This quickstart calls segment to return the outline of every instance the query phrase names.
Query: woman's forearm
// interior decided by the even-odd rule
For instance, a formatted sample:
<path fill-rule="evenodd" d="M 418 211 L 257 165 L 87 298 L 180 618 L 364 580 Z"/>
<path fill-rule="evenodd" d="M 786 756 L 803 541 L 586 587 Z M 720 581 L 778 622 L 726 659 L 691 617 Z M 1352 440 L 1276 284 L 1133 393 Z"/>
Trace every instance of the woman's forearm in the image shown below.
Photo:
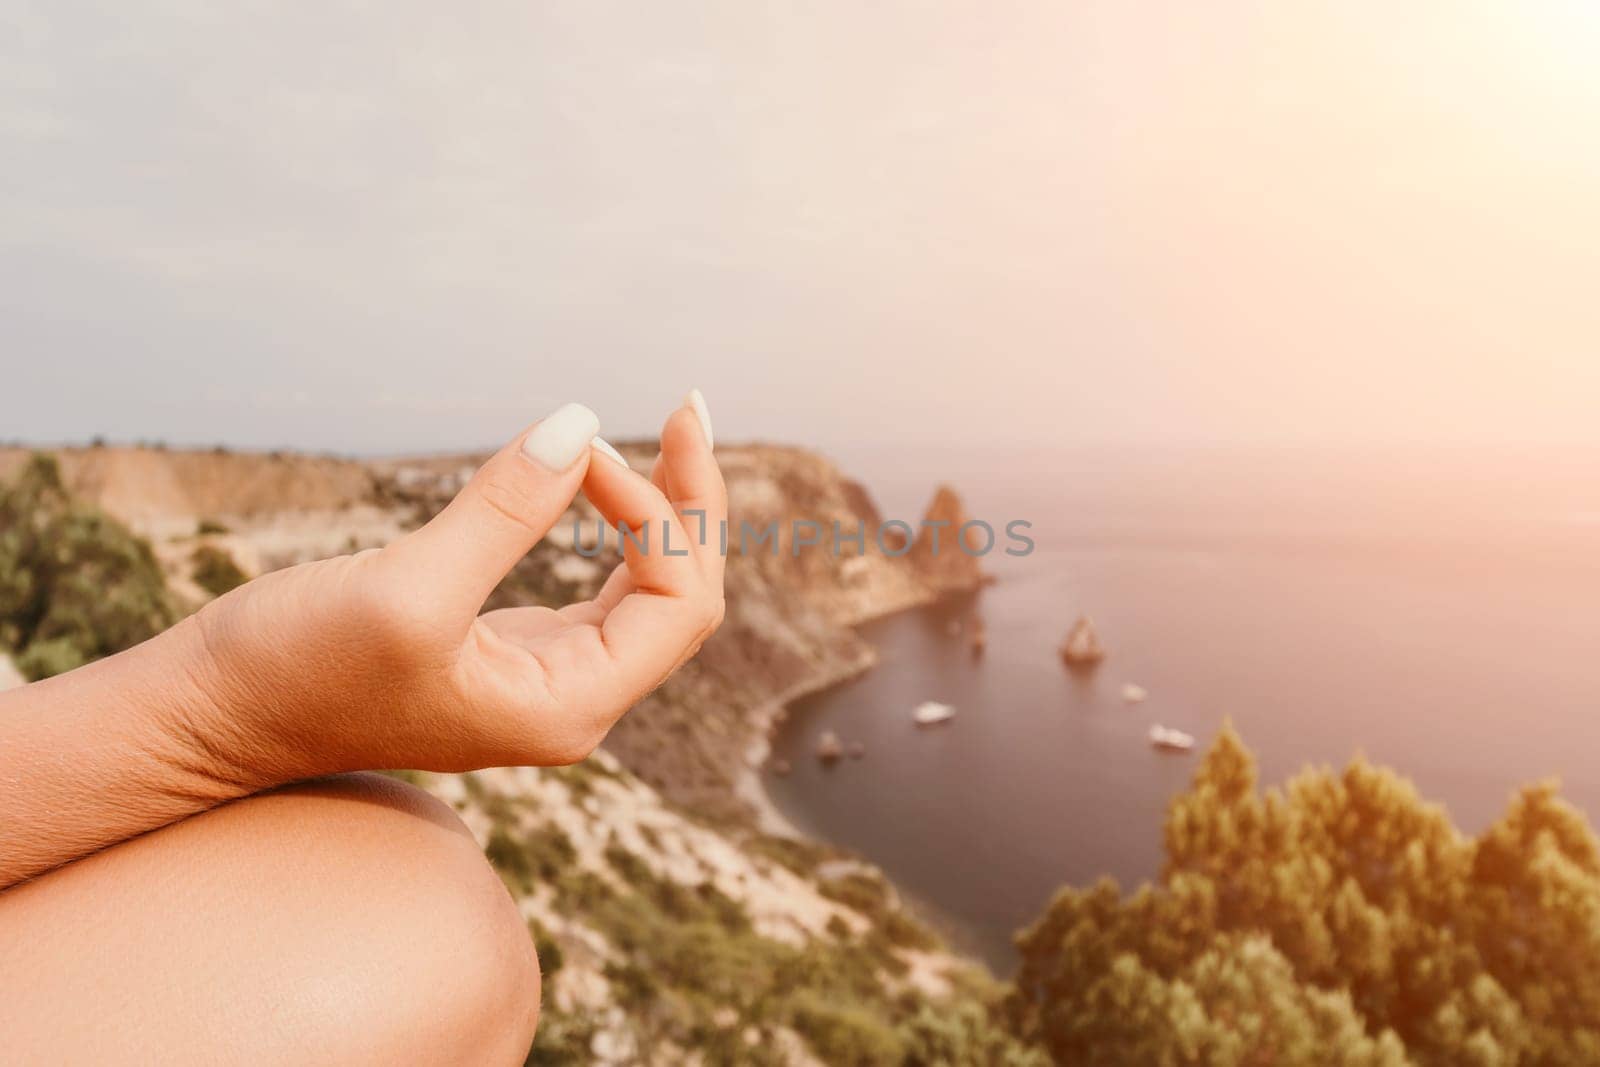
<path fill-rule="evenodd" d="M 204 736 L 202 724 L 215 721 L 203 677 L 209 666 L 199 628 L 192 618 L 142 645 L 66 674 L 0 695 L 0 889 L 118 842 L 274 783 L 221 753 L 216 738 Z"/>

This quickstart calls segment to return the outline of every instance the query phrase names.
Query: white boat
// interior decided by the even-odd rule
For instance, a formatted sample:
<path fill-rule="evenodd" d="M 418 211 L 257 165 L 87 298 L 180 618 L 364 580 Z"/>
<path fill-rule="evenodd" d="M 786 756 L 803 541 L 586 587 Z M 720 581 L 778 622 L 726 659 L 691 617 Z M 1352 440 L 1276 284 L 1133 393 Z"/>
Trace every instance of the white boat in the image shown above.
<path fill-rule="evenodd" d="M 1193 736 L 1180 730 L 1165 727 L 1159 724 L 1151 725 L 1148 735 L 1151 744 L 1158 748 L 1176 751 L 1189 751 L 1194 747 L 1196 740 Z"/>
<path fill-rule="evenodd" d="M 1143 687 L 1133 683 L 1126 683 L 1121 688 L 1120 694 L 1123 701 L 1129 704 L 1141 703 L 1148 698 L 1148 691 Z"/>
<path fill-rule="evenodd" d="M 933 725 L 947 721 L 955 715 L 955 710 L 953 706 L 935 701 L 927 701 L 914 708 L 913 719 L 918 726 L 926 726 Z"/>

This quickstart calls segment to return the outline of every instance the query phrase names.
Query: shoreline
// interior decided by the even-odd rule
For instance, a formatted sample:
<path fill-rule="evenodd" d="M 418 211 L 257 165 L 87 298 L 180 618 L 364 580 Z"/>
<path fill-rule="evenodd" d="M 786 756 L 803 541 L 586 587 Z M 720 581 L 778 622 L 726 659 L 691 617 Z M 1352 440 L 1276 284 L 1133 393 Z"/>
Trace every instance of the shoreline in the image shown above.
<path fill-rule="evenodd" d="M 835 687 L 861 676 L 878 664 L 880 657 L 877 647 L 859 637 L 860 626 L 904 613 L 928 608 L 950 599 L 975 592 L 996 579 L 985 574 L 984 581 L 970 589 L 953 589 L 919 600 L 894 606 L 884 611 L 863 614 L 844 625 L 861 640 L 863 651 L 857 660 L 838 669 L 805 679 L 751 709 L 749 715 L 760 724 L 758 735 L 745 750 L 745 760 L 735 787 L 736 794 L 754 807 L 758 831 L 810 840 L 820 840 L 817 836 L 800 830 L 778 810 L 766 787 L 763 770 L 771 750 L 772 734 L 784 724 L 778 716 L 794 702 Z"/>
<path fill-rule="evenodd" d="M 751 710 L 752 717 L 760 716 L 764 729 L 746 751 L 747 761 L 736 784 L 736 793 L 755 811 L 755 828 L 758 832 L 824 844 L 856 855 L 855 851 L 823 835 L 801 829 L 778 808 L 769 791 L 764 770 L 774 732 L 788 725 L 774 716 L 796 702 L 850 682 L 878 666 L 882 657 L 877 647 L 863 639 L 865 651 L 855 664 L 805 680 Z M 884 871 L 884 877 L 901 904 L 939 934 L 944 943 L 944 951 L 997 978 L 1010 971 L 995 968 L 977 945 L 976 932 L 969 922 L 914 893 Z M 860 626 L 917 611 L 924 611 L 966 597 L 999 580 L 986 573 L 978 586 L 946 591 L 930 598 L 857 619 L 849 627 L 859 635 Z M 875 857 L 862 853 L 858 859 L 882 871 Z"/>
<path fill-rule="evenodd" d="M 745 761 L 735 785 L 736 794 L 754 808 L 756 828 L 759 832 L 808 840 L 822 840 L 815 835 L 802 831 L 780 811 L 768 792 L 763 771 L 771 749 L 772 733 L 784 725 L 779 716 L 793 702 L 837 686 L 865 674 L 879 663 L 879 654 L 874 646 L 866 643 L 863 655 L 843 668 L 804 680 L 752 709 L 749 715 L 760 722 L 761 730 L 745 751 Z"/>
<path fill-rule="evenodd" d="M 856 661 L 837 670 L 826 672 L 799 682 L 751 709 L 750 716 L 759 726 L 758 735 L 746 749 L 744 763 L 735 786 L 735 793 L 755 810 L 757 830 L 803 839 L 822 840 L 816 835 L 802 831 L 778 809 L 766 787 L 763 770 L 771 750 L 772 735 L 785 724 L 778 716 L 794 702 L 835 687 L 864 675 L 880 662 L 880 654 L 876 646 L 860 637 L 860 628 L 867 624 L 915 611 L 924 610 L 974 595 L 984 588 L 997 583 L 999 577 L 983 572 L 971 587 L 945 589 L 926 598 L 893 606 L 884 611 L 864 613 L 844 625 L 861 640 L 864 651 Z"/>

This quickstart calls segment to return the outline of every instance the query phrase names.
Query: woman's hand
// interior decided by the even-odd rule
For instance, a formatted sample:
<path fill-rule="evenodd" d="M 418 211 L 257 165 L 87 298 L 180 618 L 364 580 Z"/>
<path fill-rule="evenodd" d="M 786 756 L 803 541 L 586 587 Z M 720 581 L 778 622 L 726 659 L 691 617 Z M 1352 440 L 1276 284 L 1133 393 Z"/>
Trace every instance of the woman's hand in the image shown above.
<path fill-rule="evenodd" d="M 194 683 L 208 698 L 175 725 L 223 778 L 245 788 L 347 770 L 393 767 L 456 771 L 487 766 L 567 764 L 587 756 L 621 715 L 695 653 L 722 620 L 723 560 L 716 531 L 726 516 L 726 491 L 711 448 L 709 419 L 697 392 L 665 422 L 656 470 L 648 481 L 592 442 L 599 424 L 589 409 L 569 404 L 536 425 L 489 460 L 432 522 L 387 547 L 274 572 L 225 595 L 190 620 L 204 648 Z M 646 547 L 628 542 L 624 559 L 594 600 L 560 608 L 524 607 L 479 614 L 487 595 L 561 516 L 581 487 L 609 524 L 650 529 Z"/>

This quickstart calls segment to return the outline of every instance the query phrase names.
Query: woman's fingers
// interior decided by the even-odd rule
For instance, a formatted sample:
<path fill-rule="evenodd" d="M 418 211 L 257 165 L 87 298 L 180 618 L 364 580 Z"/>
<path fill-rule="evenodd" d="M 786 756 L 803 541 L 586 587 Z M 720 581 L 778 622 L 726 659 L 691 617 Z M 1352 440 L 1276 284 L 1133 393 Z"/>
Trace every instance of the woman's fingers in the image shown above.
<path fill-rule="evenodd" d="M 570 403 L 556 410 L 487 461 L 445 509 L 426 525 L 384 550 L 385 562 L 401 570 L 405 587 L 427 598 L 426 602 L 471 620 L 499 582 L 551 528 L 573 500 L 589 468 L 592 447 L 599 421 L 590 408 Z"/>
<path fill-rule="evenodd" d="M 693 543 L 696 556 L 720 588 L 725 561 L 723 540 L 727 509 L 727 494 L 723 478 L 712 451 L 710 422 L 703 399 L 695 389 L 687 402 L 669 417 L 661 434 L 661 452 L 652 475 L 652 481 L 664 489 Z"/>
<path fill-rule="evenodd" d="M 626 589 L 598 625 L 577 625 L 533 641 L 527 646 L 544 672 L 543 689 L 559 703 L 562 712 L 582 717 L 581 728 L 591 731 L 596 739 L 628 708 L 692 654 L 720 621 L 722 609 L 720 571 L 707 568 L 693 549 L 691 538 L 664 492 L 621 464 L 594 462 L 584 482 L 585 493 L 613 529 L 624 527 L 633 533 L 622 539 L 625 562 L 596 601 L 600 604 Z"/>
<path fill-rule="evenodd" d="M 660 488 L 634 471 L 596 436 L 597 420 L 589 410 L 573 404 L 557 411 L 488 461 L 435 520 L 384 550 L 376 561 L 396 579 L 384 584 L 406 592 L 397 609 L 419 617 L 459 619 L 466 627 L 502 578 L 556 523 L 581 487 L 617 539 L 623 559 L 594 600 L 554 610 L 530 607 L 491 612 L 470 625 L 464 689 L 484 708 L 538 712 L 535 720 L 496 717 L 502 751 L 530 762 L 581 754 L 598 741 L 616 719 L 697 650 L 722 616 L 721 528 L 726 515 L 726 492 L 711 450 L 709 422 L 697 397 L 669 417 L 661 436 Z"/>
<path fill-rule="evenodd" d="M 582 484 L 586 495 L 617 537 L 633 586 L 641 591 L 669 596 L 684 596 L 693 593 L 701 583 L 688 538 L 665 493 L 628 467 L 612 462 L 596 462 L 590 465 Z"/>

